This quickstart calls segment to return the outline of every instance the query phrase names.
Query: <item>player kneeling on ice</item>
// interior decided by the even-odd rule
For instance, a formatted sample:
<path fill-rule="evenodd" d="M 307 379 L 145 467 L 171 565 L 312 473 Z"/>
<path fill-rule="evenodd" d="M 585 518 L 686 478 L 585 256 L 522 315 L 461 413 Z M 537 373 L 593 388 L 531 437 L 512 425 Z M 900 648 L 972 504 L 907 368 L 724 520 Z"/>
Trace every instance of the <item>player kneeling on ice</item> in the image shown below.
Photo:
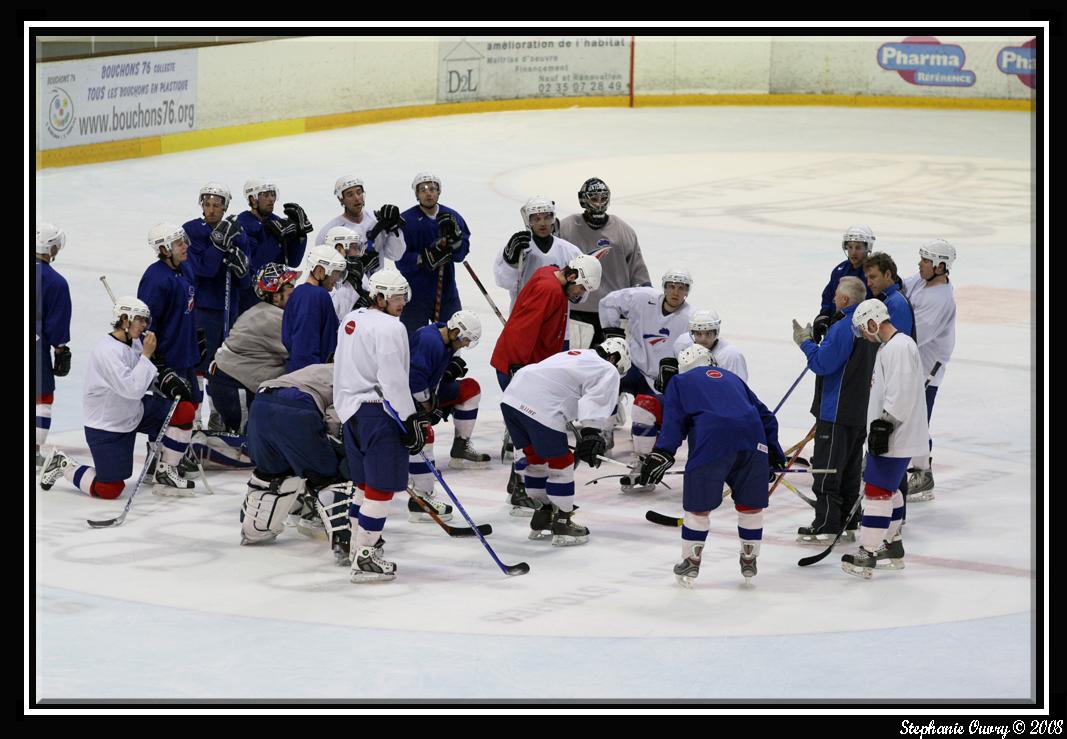
<path fill-rule="evenodd" d="M 866 465 L 863 472 L 864 499 L 859 538 L 860 546 L 856 553 L 842 555 L 842 569 L 847 573 L 868 579 L 875 569 L 903 569 L 904 548 L 900 534 L 905 512 L 903 495 L 898 488 L 907 471 L 911 457 L 926 453 L 928 441 L 927 412 L 924 389 L 924 374 L 918 349 L 911 337 L 895 328 L 886 305 L 876 298 L 861 302 L 852 315 L 852 325 L 867 341 L 879 344 L 875 360 L 867 414 L 868 424 Z"/>
<path fill-rule="evenodd" d="M 178 373 L 166 368 L 158 370 L 151 360 L 156 347 L 155 333 L 146 330 L 152 319 L 147 305 L 134 297 L 122 297 L 114 304 L 112 331 L 97 343 L 92 351 L 86 376 L 84 402 L 85 434 L 95 467 L 81 465 L 56 448 L 51 451 L 41 469 L 39 483 L 44 490 L 50 490 L 60 475 L 80 490 L 92 496 L 107 499 L 117 498 L 124 489 L 124 480 L 132 474 L 134 444 L 137 433 L 145 433 L 151 440 L 157 437 L 169 412 L 174 409 L 162 440 L 162 452 L 153 474 L 156 495 L 192 496 L 193 483 L 181 477 L 176 469 L 189 443 L 196 408 L 189 400 L 192 391 Z M 155 385 L 159 395 L 145 395 Z"/>
<path fill-rule="evenodd" d="M 583 545 L 588 539 L 589 529 L 574 523 L 574 468 L 578 460 L 598 468 L 606 444 L 599 428 L 614 411 L 621 377 L 631 368 L 629 350 L 624 339 L 611 338 L 592 349 L 564 351 L 517 371 L 503 394 L 501 407 L 506 427 L 517 448 L 523 450 L 527 463 L 524 482 L 527 495 L 541 505 L 531 517 L 529 538 L 536 540 L 551 537 L 553 546 Z M 573 453 L 568 449 L 567 423 L 574 420 L 582 420 L 582 435 Z"/>
<path fill-rule="evenodd" d="M 697 575 L 710 526 L 709 513 L 722 503 L 724 482 L 730 486 L 738 518 L 738 533 L 741 545 L 740 565 L 742 575 L 748 580 L 756 575 L 763 525 L 763 510 L 768 504 L 768 476 L 771 468 L 780 468 L 786 459 L 778 442 L 778 425 L 774 416 L 739 377 L 727 370 L 711 366 L 711 354 L 704 346 L 694 345 L 682 351 L 679 360 L 679 374 L 670 380 L 663 396 L 663 423 L 656 447 L 643 462 L 638 484 L 657 484 L 675 461 L 674 455 L 683 439 L 687 438 L 689 454 L 684 475 L 683 492 L 682 561 L 673 569 L 681 584 L 689 586 Z"/>

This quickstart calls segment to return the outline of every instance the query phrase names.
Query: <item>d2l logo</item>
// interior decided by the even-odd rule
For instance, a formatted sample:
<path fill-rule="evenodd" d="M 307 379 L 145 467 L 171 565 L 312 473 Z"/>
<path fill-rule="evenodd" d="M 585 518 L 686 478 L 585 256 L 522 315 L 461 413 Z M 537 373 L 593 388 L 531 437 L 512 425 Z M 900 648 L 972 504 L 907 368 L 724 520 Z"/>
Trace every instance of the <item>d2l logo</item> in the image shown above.
<path fill-rule="evenodd" d="M 975 84 L 975 72 L 963 69 L 965 54 L 961 47 L 953 44 L 943 44 L 934 37 L 909 37 L 900 42 L 887 43 L 879 47 L 877 54 L 878 63 L 884 69 L 897 72 L 908 84 L 927 86 L 969 87 Z"/>
<path fill-rule="evenodd" d="M 1021 46 L 1006 47 L 1000 50 L 997 55 L 997 67 L 1004 74 L 1017 76 L 1021 82 L 1031 88 L 1035 88 L 1037 67 L 1036 52 L 1036 39 L 1032 39 Z"/>

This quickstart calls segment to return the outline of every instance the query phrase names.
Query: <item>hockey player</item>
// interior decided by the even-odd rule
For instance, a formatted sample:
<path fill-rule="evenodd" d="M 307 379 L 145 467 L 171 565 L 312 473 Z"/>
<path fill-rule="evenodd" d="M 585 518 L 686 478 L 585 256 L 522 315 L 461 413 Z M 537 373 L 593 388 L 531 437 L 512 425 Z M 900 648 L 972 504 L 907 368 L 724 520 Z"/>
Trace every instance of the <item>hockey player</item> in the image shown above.
<path fill-rule="evenodd" d="M 327 232 L 324 245 L 333 248 L 346 260 L 346 278 L 336 283 L 330 295 L 338 320 L 356 307 L 364 307 L 370 304 L 369 296 L 364 285 L 364 273 L 363 258 L 366 254 L 367 242 L 362 233 L 343 226 L 334 226 Z"/>
<path fill-rule="evenodd" d="M 956 251 L 953 245 L 942 239 L 935 239 L 920 247 L 919 272 L 904 281 L 904 291 L 914 311 L 918 349 L 928 381 L 925 391 L 928 422 L 932 414 L 932 408 L 948 362 L 954 349 L 956 313 L 953 288 L 949 280 L 949 272 L 956 258 Z M 925 501 L 933 498 L 932 457 L 921 455 L 913 461 L 907 488 L 907 501 Z M 932 436 L 929 446 L 932 452 Z"/>
<path fill-rule="evenodd" d="M 36 225 L 35 253 L 36 333 L 36 358 L 35 389 L 36 419 L 35 466 L 40 467 L 44 461 L 40 449 L 45 442 L 50 428 L 56 377 L 64 377 L 70 372 L 71 352 L 68 345 L 70 339 L 71 301 L 68 283 L 51 265 L 65 244 L 65 233 L 50 223 L 41 223 Z"/>
<path fill-rule="evenodd" d="M 677 338 L 687 332 L 692 308 L 686 300 L 693 282 L 692 274 L 685 268 L 670 268 L 664 274 L 661 281 L 662 289 L 640 287 L 618 290 L 602 298 L 599 309 L 604 334 L 608 337 L 629 335 L 629 346 L 633 364 L 620 386 L 621 392 L 633 394 L 634 398 L 631 429 L 635 454 L 639 459 L 651 452 L 660 428 L 662 409 L 654 384 L 659 376 L 661 359 L 673 357 L 673 345 Z M 605 429 L 605 434 L 613 434 L 613 418 Z M 626 332 L 620 326 L 622 318 L 629 319 Z"/>
<path fill-rule="evenodd" d="M 842 277 L 837 284 L 834 301 L 837 310 L 821 344 L 815 344 L 811 334 L 811 324 L 801 328 L 794 319 L 793 338 L 806 357 L 808 366 L 816 376 L 815 395 L 811 410 L 816 419 L 814 468 L 837 469 L 836 474 L 814 474 L 813 492 L 816 498 L 815 515 L 812 525 L 798 528 L 798 542 L 826 544 L 846 527 L 850 536 L 845 540 L 853 540 L 859 517 L 846 521 L 860 493 L 861 466 L 867 421 L 866 413 L 876 349 L 873 345 L 855 336 L 852 329 L 851 317 L 859 304 L 865 300 L 866 287 L 858 277 Z"/>
<path fill-rule="evenodd" d="M 409 385 L 410 352 L 407 332 L 398 319 L 409 297 L 409 285 L 400 273 L 388 268 L 373 274 L 370 287 L 373 307 L 355 309 L 343 318 L 338 333 L 334 379 L 335 404 L 342 424 L 345 449 L 352 482 L 356 485 L 349 511 L 353 534 L 352 583 L 392 580 L 396 575 L 396 564 L 382 558 L 381 537 L 391 497 L 407 488 L 409 455 L 419 453 L 425 442 L 424 422 L 417 415 Z M 402 431 L 384 408 L 378 389 L 403 421 Z"/>
<path fill-rule="evenodd" d="M 182 399 L 191 400 L 197 408 L 203 397 L 195 372 L 206 353 L 206 339 L 203 330 L 197 328 L 194 313 L 196 299 L 195 276 L 188 262 L 189 239 L 182 228 L 171 223 L 159 223 L 148 232 L 147 244 L 157 260 L 145 270 L 138 287 L 137 298 L 148 306 L 156 328 L 155 332 L 158 344 L 153 358 L 158 367 L 167 367 L 181 378 L 188 387 L 188 393 Z"/>
<path fill-rule="evenodd" d="M 693 345 L 683 351 L 679 359 L 680 374 L 669 382 L 663 397 L 663 428 L 654 450 L 643 460 L 638 485 L 656 485 L 675 461 L 675 453 L 685 437 L 688 442 L 688 458 L 685 469 L 683 491 L 682 561 L 673 569 L 681 584 L 688 586 L 698 574 L 703 551 L 710 527 L 709 513 L 721 504 L 724 483 L 730 486 L 738 519 L 741 573 L 747 581 L 756 575 L 763 525 L 763 510 L 768 504 L 768 478 L 771 468 L 780 468 L 786 459 L 778 442 L 778 425 L 773 415 L 740 378 L 724 369 L 710 366 L 712 356 L 703 346 Z"/>
<path fill-rule="evenodd" d="M 578 255 L 562 269 L 550 266 L 540 268 L 523 288 L 497 341 L 491 359 L 501 389 L 506 389 L 511 378 L 523 366 L 541 361 L 563 349 L 567 326 L 567 312 L 569 305 L 581 301 L 586 294 L 600 286 L 601 268 L 598 260 L 588 255 Z M 531 515 L 536 505 L 522 490 L 522 480 L 519 474 L 526 464 L 517 453 L 508 487 L 513 515 Z"/>
<path fill-rule="evenodd" d="M 904 549 L 900 534 L 904 518 L 904 497 L 897 488 L 911 458 L 927 452 L 928 434 L 923 388 L 924 377 L 919 351 L 911 337 L 894 327 L 886 305 L 876 298 L 859 304 L 852 316 L 852 325 L 861 332 L 864 339 L 878 345 L 872 378 L 867 417 L 869 425 L 864 472 L 864 504 L 857 553 L 842 555 L 842 568 L 846 573 L 869 579 L 877 565 L 890 569 L 902 569 Z"/>
<path fill-rule="evenodd" d="M 284 375 L 289 353 L 281 339 L 284 310 L 300 273 L 278 263 L 269 263 L 260 270 L 255 280 L 255 292 L 260 301 L 241 315 L 224 343 L 219 349 L 210 371 L 208 390 L 226 428 L 235 433 L 242 433 L 247 413 L 260 383 Z M 240 397 L 244 393 L 244 402 Z"/>
<path fill-rule="evenodd" d="M 627 223 L 618 217 L 607 213 L 611 195 L 608 185 L 600 178 L 590 178 L 583 183 L 578 193 L 578 200 L 583 212 L 563 218 L 559 224 L 559 237 L 576 245 L 585 254 L 598 255 L 603 269 L 603 280 L 600 288 L 592 293 L 579 310 L 571 309 L 571 319 L 592 326 L 592 333 L 587 343 L 572 334 L 570 345 L 575 348 L 599 344 L 603 339 L 598 309 L 601 298 L 611 292 L 630 287 L 651 286 L 649 273 L 644 261 L 636 233 Z"/>
<path fill-rule="evenodd" d="M 298 270 L 303 262 L 307 241 L 307 234 L 314 230 L 302 207 L 295 203 L 284 203 L 284 212 L 288 218 L 282 218 L 274 213 L 279 191 L 273 181 L 253 178 L 245 182 L 243 191 L 248 210 L 238 214 L 237 220 L 249 241 L 250 257 L 250 270 L 254 275 L 267 263 L 281 263 Z M 241 290 L 240 311 L 244 310 L 256 304 L 257 300 L 253 289 Z"/>
<path fill-rule="evenodd" d="M 307 262 L 308 274 L 306 282 L 294 288 L 284 311 L 282 325 L 282 342 L 291 353 L 285 367 L 289 373 L 309 365 L 329 361 L 335 349 L 339 322 L 330 295 L 334 285 L 345 280 L 346 260 L 331 246 L 314 246 L 310 251 Z"/>
<path fill-rule="evenodd" d="M 456 354 L 459 350 L 474 347 L 480 340 L 482 332 L 481 321 L 470 310 L 459 310 L 447 322 L 439 322 L 420 328 L 410 337 L 411 363 L 409 382 L 416 408 L 424 420 L 431 425 L 423 452 L 430 461 L 434 461 L 433 444 L 435 435 L 432 427 L 452 414 L 455 428 L 449 463 L 450 467 L 481 469 L 487 467 L 490 460 L 489 455 L 476 452 L 470 443 L 477 417 L 481 393 L 478 381 L 467 376 L 467 363 Z M 420 454 L 414 454 L 409 458 L 410 492 L 418 495 L 435 507 L 445 520 L 451 519 L 451 507 L 433 500 L 434 476 Z M 416 521 L 431 520 L 415 500 L 408 500 L 409 519 Z"/>
<path fill-rule="evenodd" d="M 403 232 L 399 229 L 403 224 L 398 206 L 384 203 L 378 211 L 371 212 L 365 209 L 365 193 L 363 181 L 351 175 L 343 175 L 336 180 L 333 193 L 343 208 L 343 212 L 325 224 L 318 234 L 316 244 L 326 244 L 326 236 L 333 227 L 342 226 L 362 234 L 366 242 L 366 249 L 361 258 L 361 270 L 357 274 L 370 276 L 383 267 L 381 258 L 396 261 L 403 257 L 406 249 Z M 349 274 L 354 275 L 357 269 L 350 261 Z"/>
<path fill-rule="evenodd" d="M 722 367 L 739 376 L 744 382 L 748 383 L 747 363 L 743 354 L 735 345 L 720 338 L 721 328 L 721 320 L 716 311 L 708 309 L 694 310 L 690 316 L 688 325 L 689 331 L 679 336 L 673 343 L 674 357 L 661 359 L 659 375 L 654 383 L 654 388 L 657 392 L 662 393 L 669 377 L 676 373 L 677 366 L 677 358 L 682 350 L 695 344 L 703 346 L 711 352 L 713 365 Z"/>
<path fill-rule="evenodd" d="M 112 331 L 96 344 L 91 354 L 85 380 L 84 415 L 85 433 L 94 466 L 81 465 L 56 448 L 52 450 L 41 469 L 39 483 L 43 490 L 50 490 L 61 474 L 76 488 L 93 497 L 115 499 L 123 492 L 125 479 L 132 474 L 135 436 L 140 432 L 156 439 L 174 402 L 178 401 L 162 441 L 161 457 L 153 474 L 155 493 L 161 495 L 192 496 L 193 483 L 181 477 L 176 469 L 189 443 L 195 408 L 187 399 L 188 388 L 173 370 L 158 371 L 151 359 L 157 344 L 154 333 L 146 330 L 152 319 L 148 305 L 133 297 L 120 297 L 113 307 Z M 155 383 L 161 395 L 145 395 Z"/>
<path fill-rule="evenodd" d="M 441 190 L 441 180 L 433 173 L 423 172 L 415 176 L 412 185 L 417 201 L 416 205 L 403 212 L 401 219 L 407 250 L 396 266 L 409 282 L 412 290 L 412 299 L 400 317 L 410 334 L 429 323 L 447 320 L 462 307 L 456 283 L 456 265 L 467 257 L 470 247 L 470 230 L 463 216 L 458 211 L 438 203 Z"/>
<path fill-rule="evenodd" d="M 511 313 L 515 312 L 519 293 L 537 271 L 546 266 L 563 267 L 582 254 L 581 250 L 573 244 L 553 235 L 555 220 L 555 203 L 544 196 L 533 196 L 519 210 L 526 230 L 514 233 L 504 248 L 494 259 L 494 275 L 496 284 L 508 290 L 511 297 Z"/>
<path fill-rule="evenodd" d="M 585 544 L 590 530 L 574 523 L 574 468 L 577 460 L 598 467 L 606 445 L 598 428 L 614 410 L 618 395 L 620 378 L 629 368 L 629 351 L 624 339 L 610 338 L 593 349 L 563 351 L 519 371 L 504 392 L 501 407 L 506 427 L 517 448 L 521 448 L 528 463 L 525 469 L 525 490 L 538 504 L 530 522 L 530 539 L 539 540 L 551 537 L 553 546 Z M 573 453 L 568 449 L 567 424 L 577 420 L 582 422 L 581 437 Z"/>
<path fill-rule="evenodd" d="M 895 261 L 885 252 L 877 252 L 868 256 L 864 264 L 864 271 L 869 292 L 886 304 L 891 320 L 898 330 L 903 332 L 915 339 L 914 316 L 911 306 L 904 294 L 900 289 L 901 283 Z"/>
<path fill-rule="evenodd" d="M 864 268 L 864 261 L 871 252 L 876 239 L 870 227 L 866 225 L 855 225 L 848 228 L 842 238 L 842 248 L 847 258 L 833 269 L 827 284 L 823 291 L 819 313 L 813 322 L 813 340 L 817 344 L 822 340 L 836 311 L 834 303 L 837 285 L 840 279 L 847 276 L 855 277 L 863 281 L 865 277 Z M 867 298 L 875 297 L 868 291 Z"/>

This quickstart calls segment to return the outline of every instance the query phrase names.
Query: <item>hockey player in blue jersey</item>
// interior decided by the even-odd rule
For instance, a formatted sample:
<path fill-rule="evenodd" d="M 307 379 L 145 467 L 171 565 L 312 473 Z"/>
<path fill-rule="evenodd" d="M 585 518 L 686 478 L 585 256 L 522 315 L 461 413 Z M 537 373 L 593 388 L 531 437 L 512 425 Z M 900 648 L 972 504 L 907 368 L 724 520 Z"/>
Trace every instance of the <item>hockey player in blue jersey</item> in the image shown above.
<path fill-rule="evenodd" d="M 886 305 L 890 318 L 896 330 L 908 335 L 915 341 L 914 314 L 910 303 L 901 290 L 901 282 L 895 262 L 889 255 L 883 252 L 876 252 L 868 257 L 864 264 L 866 283 L 871 294 Z"/>
<path fill-rule="evenodd" d="M 250 256 L 250 273 L 255 274 L 268 262 L 282 263 L 293 269 L 300 269 L 304 257 L 307 241 L 307 234 L 314 230 L 302 207 L 295 203 L 284 203 L 284 212 L 288 218 L 282 218 L 274 213 L 279 190 L 272 180 L 250 179 L 244 185 L 243 190 L 248 209 L 237 215 L 237 221 L 249 240 Z M 256 304 L 258 300 L 250 286 L 241 291 L 240 310 L 244 310 Z"/>
<path fill-rule="evenodd" d="M 657 484 L 674 463 L 675 453 L 685 438 L 688 442 L 688 455 L 683 482 L 684 521 L 682 529 L 683 559 L 673 570 L 682 585 L 689 586 L 698 574 L 702 555 L 710 527 L 709 513 L 721 505 L 724 483 L 729 484 L 738 516 L 738 533 L 741 545 L 741 574 L 748 580 L 756 575 L 763 525 L 763 509 L 768 505 L 768 478 L 771 467 L 780 468 L 786 459 L 778 442 L 778 424 L 773 415 L 740 378 L 727 370 L 711 366 L 711 353 L 701 345 L 692 345 L 679 355 L 679 374 L 668 381 L 663 398 L 663 423 L 656 447 L 642 464 L 638 484 Z"/>
<path fill-rule="evenodd" d="M 396 262 L 396 267 L 406 278 L 412 288 L 412 301 L 405 307 L 401 319 L 410 334 L 428 323 L 447 320 L 462 307 L 456 283 L 455 264 L 463 261 L 470 251 L 470 231 L 463 217 L 455 210 L 439 203 L 442 182 L 436 175 L 424 172 L 417 175 L 411 184 L 419 203 L 401 214 L 406 250 L 403 258 Z"/>
<path fill-rule="evenodd" d="M 346 267 L 345 258 L 331 246 L 314 246 L 309 252 L 307 268 L 307 281 L 294 289 L 286 305 L 282 321 L 282 342 L 291 354 L 285 368 L 288 373 L 309 365 L 327 362 L 333 354 L 337 340 L 338 319 L 330 295 L 334 285 L 345 279 Z"/>
<path fill-rule="evenodd" d="M 39 468 L 44 461 L 39 448 L 45 443 L 50 428 L 56 376 L 62 377 L 70 373 L 71 353 L 68 344 L 70 340 L 71 301 L 68 283 L 51 265 L 65 244 L 65 233 L 50 223 L 41 223 L 36 226 L 35 266 L 36 310 L 36 369 L 35 378 L 36 428 L 35 463 Z"/>
<path fill-rule="evenodd" d="M 871 252 L 876 238 L 868 225 L 857 225 L 849 227 L 843 235 L 841 247 L 847 258 L 835 267 L 822 294 L 819 314 L 813 321 L 813 340 L 816 344 L 820 343 L 837 311 L 834 300 L 839 280 L 847 276 L 864 280 L 864 261 Z M 874 297 L 868 289 L 867 298 Z"/>

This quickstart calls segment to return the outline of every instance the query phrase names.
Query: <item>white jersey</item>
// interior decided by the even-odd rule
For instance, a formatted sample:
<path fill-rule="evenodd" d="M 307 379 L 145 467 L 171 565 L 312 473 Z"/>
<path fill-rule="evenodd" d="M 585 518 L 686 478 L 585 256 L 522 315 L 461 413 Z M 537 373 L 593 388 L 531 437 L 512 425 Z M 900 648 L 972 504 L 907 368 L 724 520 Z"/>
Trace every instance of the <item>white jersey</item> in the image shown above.
<path fill-rule="evenodd" d="M 615 413 L 619 392 L 620 376 L 616 367 L 592 349 L 562 351 L 538 363 L 525 366 L 516 373 L 504 393 L 501 401 L 548 428 L 566 432 L 568 422 L 578 420 L 584 425 L 588 423 L 599 426 Z"/>
<path fill-rule="evenodd" d="M 562 268 L 575 258 L 582 254 L 581 250 L 574 244 L 554 236 L 553 241 L 548 251 L 543 253 L 532 241 L 530 246 L 524 253 L 519 265 L 511 266 L 504 259 L 502 250 L 495 255 L 493 268 L 495 281 L 498 286 L 508 289 L 511 299 L 511 305 L 513 309 L 518 294 L 537 270 L 550 265 Z"/>
<path fill-rule="evenodd" d="M 748 385 L 747 363 L 741 351 L 734 345 L 721 338 L 716 341 L 711 352 L 714 365 L 721 367 L 737 375 Z M 675 339 L 674 346 L 674 356 L 678 357 L 681 351 L 695 343 L 689 331 Z"/>
<path fill-rule="evenodd" d="M 339 321 L 349 312 L 355 308 L 356 301 L 359 299 L 359 294 L 349 281 L 345 280 L 334 286 L 330 293 L 330 297 Z M 370 283 L 367 275 L 363 275 L 362 280 L 362 287 L 368 294 L 370 291 Z"/>
<path fill-rule="evenodd" d="M 873 373 L 868 410 L 868 424 L 882 417 L 883 412 L 887 412 L 898 421 L 889 439 L 889 450 L 882 456 L 898 458 L 925 457 L 928 453 L 928 427 L 924 385 L 926 374 L 922 369 L 918 349 L 910 336 L 898 331 L 888 341 L 878 347 Z"/>
<path fill-rule="evenodd" d="M 918 273 L 904 280 L 904 291 L 913 309 L 918 347 L 923 369 L 929 375 L 935 363 L 940 362 L 941 367 L 931 382 L 931 386 L 939 386 L 945 373 L 945 368 L 954 350 L 955 338 L 956 308 L 954 297 L 954 289 L 950 283 L 931 286 Z"/>
<path fill-rule="evenodd" d="M 331 228 L 342 226 L 361 233 L 364 237 L 369 239 L 368 233 L 377 223 L 377 219 L 369 208 L 365 208 L 361 222 L 357 223 L 348 219 L 344 213 L 327 222 L 319 231 L 316 238 L 316 245 L 325 244 L 325 236 Z M 400 236 L 395 236 L 391 233 L 383 231 L 374 239 L 374 250 L 384 258 L 395 262 L 402 258 L 407 249 L 402 230 L 398 229 Z M 380 267 L 385 267 L 384 262 Z"/>
<path fill-rule="evenodd" d="M 620 326 L 622 317 L 628 319 L 627 328 L 632 364 L 639 369 L 651 385 L 658 376 L 660 359 L 673 357 L 674 342 L 681 336 L 688 333 L 688 324 L 693 308 L 687 301 L 675 312 L 664 316 L 663 309 L 664 294 L 662 290 L 650 287 L 637 287 L 614 291 L 601 299 L 599 310 L 600 321 L 604 328 Z"/>
<path fill-rule="evenodd" d="M 334 404 L 341 422 L 345 424 L 365 402 L 382 402 L 373 387 L 380 387 L 385 397 L 402 420 L 413 414 L 415 410 L 409 387 L 410 354 L 407 330 L 398 318 L 376 309 L 360 308 L 346 314 L 340 321 L 334 366 Z"/>
<path fill-rule="evenodd" d="M 139 338 L 128 345 L 109 334 L 98 341 L 92 351 L 85 380 L 85 391 L 83 403 L 84 426 L 108 432 L 129 432 L 136 429 L 143 415 L 142 398 L 151 387 L 157 375 L 157 369 L 142 353 L 142 343 Z"/>

